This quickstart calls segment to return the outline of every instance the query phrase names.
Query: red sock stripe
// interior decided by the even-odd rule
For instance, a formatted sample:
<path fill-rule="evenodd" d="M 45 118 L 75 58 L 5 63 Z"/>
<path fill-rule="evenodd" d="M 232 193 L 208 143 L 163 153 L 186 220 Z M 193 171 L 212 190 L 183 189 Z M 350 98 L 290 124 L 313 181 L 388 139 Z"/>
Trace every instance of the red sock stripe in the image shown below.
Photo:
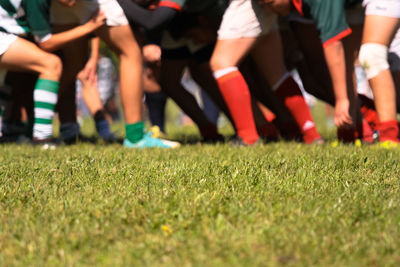
<path fill-rule="evenodd" d="M 314 140 L 322 138 L 321 137 L 316 129 L 315 124 L 313 119 L 309 108 L 306 102 L 298 85 L 292 77 L 288 77 L 279 87 L 276 91 L 277 95 L 283 101 L 285 105 L 289 110 L 296 121 L 302 133 L 304 142 L 307 143 L 312 143 Z"/>
<path fill-rule="evenodd" d="M 251 99 L 248 87 L 243 77 L 240 72 L 236 70 L 220 77 L 216 79 L 220 89 L 220 90 L 226 102 L 232 116 L 239 135 L 245 143 L 249 144 L 253 144 L 258 140 L 258 136 L 254 120 L 251 103 Z"/>

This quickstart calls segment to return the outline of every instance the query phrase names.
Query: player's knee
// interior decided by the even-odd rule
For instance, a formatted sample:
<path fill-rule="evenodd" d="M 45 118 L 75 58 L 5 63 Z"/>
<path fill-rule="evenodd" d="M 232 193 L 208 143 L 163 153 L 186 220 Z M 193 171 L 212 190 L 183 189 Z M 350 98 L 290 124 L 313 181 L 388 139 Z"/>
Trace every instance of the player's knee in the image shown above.
<path fill-rule="evenodd" d="M 213 55 L 210 61 L 211 70 L 214 72 L 219 70 L 228 68 L 233 67 L 235 67 L 235 64 L 229 60 L 229 57 L 225 55 L 226 56 Z"/>
<path fill-rule="evenodd" d="M 57 56 L 52 54 L 49 54 L 46 58 L 44 62 L 44 73 L 49 76 L 56 78 L 58 80 L 60 79 L 62 72 L 62 63 L 61 59 Z"/>
<path fill-rule="evenodd" d="M 118 56 L 121 60 L 127 60 L 135 62 L 138 62 L 142 63 L 143 59 L 140 47 L 139 46 L 136 41 L 131 41 L 129 38 L 126 43 L 117 43 L 114 51 Z"/>
<path fill-rule="evenodd" d="M 371 79 L 377 76 L 385 70 L 389 69 L 388 56 L 388 47 L 384 45 L 375 43 L 366 43 L 361 46 L 359 54 L 359 59 L 360 63 L 364 69 L 368 79 Z"/>

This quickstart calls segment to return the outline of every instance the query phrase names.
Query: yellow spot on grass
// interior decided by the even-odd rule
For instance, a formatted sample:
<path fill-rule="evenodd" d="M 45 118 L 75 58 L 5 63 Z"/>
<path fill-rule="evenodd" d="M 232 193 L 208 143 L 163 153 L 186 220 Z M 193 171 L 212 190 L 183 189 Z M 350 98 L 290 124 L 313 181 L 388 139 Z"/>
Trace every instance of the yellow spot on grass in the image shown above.
<path fill-rule="evenodd" d="M 161 229 L 162 229 L 163 232 L 167 235 L 171 235 L 173 231 L 168 225 L 162 225 Z"/>

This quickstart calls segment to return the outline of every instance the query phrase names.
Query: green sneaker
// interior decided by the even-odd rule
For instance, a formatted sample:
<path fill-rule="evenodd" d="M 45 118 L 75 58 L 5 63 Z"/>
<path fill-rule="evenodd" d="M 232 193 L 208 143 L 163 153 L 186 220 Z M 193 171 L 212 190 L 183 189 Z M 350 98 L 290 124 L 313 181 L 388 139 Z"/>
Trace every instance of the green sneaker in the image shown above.
<path fill-rule="evenodd" d="M 142 139 L 135 143 L 130 142 L 127 138 L 124 141 L 123 146 L 129 148 L 175 148 L 180 146 L 180 143 L 163 139 L 151 137 L 152 132 L 145 134 Z"/>

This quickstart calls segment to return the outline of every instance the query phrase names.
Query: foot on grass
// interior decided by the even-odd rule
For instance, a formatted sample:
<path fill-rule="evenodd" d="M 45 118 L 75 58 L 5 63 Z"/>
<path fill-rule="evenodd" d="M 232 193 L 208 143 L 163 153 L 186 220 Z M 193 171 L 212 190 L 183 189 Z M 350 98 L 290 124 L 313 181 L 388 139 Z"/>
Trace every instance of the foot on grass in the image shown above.
<path fill-rule="evenodd" d="M 59 143 L 56 139 L 52 138 L 40 139 L 33 138 L 31 142 L 32 145 L 35 146 L 40 147 L 44 150 L 55 150 Z"/>
<path fill-rule="evenodd" d="M 180 143 L 163 139 L 159 138 L 156 138 L 152 137 L 152 133 L 150 132 L 146 134 L 145 134 L 142 139 L 135 143 L 130 142 L 127 138 L 124 141 L 123 146 L 129 148 L 175 148 L 180 146 Z"/>

